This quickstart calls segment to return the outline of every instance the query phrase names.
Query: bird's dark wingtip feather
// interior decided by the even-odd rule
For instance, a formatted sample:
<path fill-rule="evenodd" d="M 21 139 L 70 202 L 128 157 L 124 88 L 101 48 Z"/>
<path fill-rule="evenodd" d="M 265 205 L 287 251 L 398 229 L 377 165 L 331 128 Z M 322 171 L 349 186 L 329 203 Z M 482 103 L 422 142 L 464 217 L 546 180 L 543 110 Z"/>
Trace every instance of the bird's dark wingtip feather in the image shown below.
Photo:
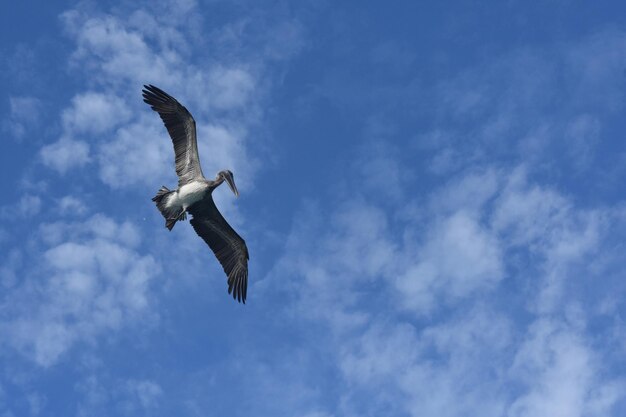
<path fill-rule="evenodd" d="M 247 281 L 246 277 L 241 277 L 231 278 L 228 281 L 228 294 L 232 295 L 233 299 L 241 303 L 245 304 L 247 297 Z"/>
<path fill-rule="evenodd" d="M 175 99 L 164 91 L 154 85 L 148 84 L 149 85 L 144 85 L 144 89 L 142 91 L 143 98 L 147 98 L 153 100 L 157 100 L 164 103 L 165 102 L 172 101 L 177 102 Z"/>

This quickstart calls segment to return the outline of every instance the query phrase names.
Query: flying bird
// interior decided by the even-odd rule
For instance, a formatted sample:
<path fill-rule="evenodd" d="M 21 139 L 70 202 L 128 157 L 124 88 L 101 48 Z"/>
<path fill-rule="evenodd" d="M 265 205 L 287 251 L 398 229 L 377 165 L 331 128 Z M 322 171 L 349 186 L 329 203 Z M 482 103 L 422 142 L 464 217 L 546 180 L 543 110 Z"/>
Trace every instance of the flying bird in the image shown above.
<path fill-rule="evenodd" d="M 144 101 L 160 116 L 172 140 L 175 154 L 175 166 L 178 179 L 178 188 L 172 191 L 163 185 L 152 199 L 165 219 L 165 226 L 171 231 L 177 221 L 185 220 L 187 212 L 193 216 L 190 222 L 197 234 L 208 244 L 223 268 L 228 278 L 228 291 L 236 300 L 245 304 L 247 293 L 249 255 L 246 243 L 227 222 L 217 208 L 212 198 L 212 192 L 225 181 L 236 196 L 240 196 L 231 170 L 223 170 L 217 173 L 215 180 L 207 180 L 202 173 L 198 152 L 195 121 L 189 111 L 173 97 L 153 85 L 144 85 L 142 92 Z"/>

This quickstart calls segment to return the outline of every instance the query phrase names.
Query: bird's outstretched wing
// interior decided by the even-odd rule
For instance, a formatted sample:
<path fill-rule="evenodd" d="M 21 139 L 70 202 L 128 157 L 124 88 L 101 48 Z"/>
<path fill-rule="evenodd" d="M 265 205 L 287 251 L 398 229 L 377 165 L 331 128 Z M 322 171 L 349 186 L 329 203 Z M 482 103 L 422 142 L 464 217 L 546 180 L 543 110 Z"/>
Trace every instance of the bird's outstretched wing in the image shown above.
<path fill-rule="evenodd" d="M 237 300 L 245 304 L 247 294 L 248 274 L 248 264 L 249 254 L 245 242 L 226 221 L 218 210 L 211 196 L 207 197 L 189 207 L 188 211 L 192 214 L 193 218 L 190 222 L 196 232 L 210 247 L 219 261 L 228 277 L 228 291 Z"/>
<path fill-rule="evenodd" d="M 179 187 L 187 183 L 197 179 L 204 178 L 199 160 L 196 135 L 196 124 L 190 112 L 174 98 L 157 87 L 150 85 L 145 85 L 142 91 L 144 100 L 151 108 L 159 114 L 165 125 L 172 140 L 175 153 L 175 166 L 177 174 L 179 178 Z"/>

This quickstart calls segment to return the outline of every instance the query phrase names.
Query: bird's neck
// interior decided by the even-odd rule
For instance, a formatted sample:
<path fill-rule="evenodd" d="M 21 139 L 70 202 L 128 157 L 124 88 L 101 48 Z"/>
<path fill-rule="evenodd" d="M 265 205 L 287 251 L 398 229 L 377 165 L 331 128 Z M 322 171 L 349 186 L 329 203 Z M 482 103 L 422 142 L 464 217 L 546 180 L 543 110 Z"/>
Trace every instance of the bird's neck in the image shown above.
<path fill-rule="evenodd" d="M 210 190 L 212 191 L 224 182 L 224 178 L 220 176 L 215 179 L 215 180 L 211 182 L 210 186 Z"/>

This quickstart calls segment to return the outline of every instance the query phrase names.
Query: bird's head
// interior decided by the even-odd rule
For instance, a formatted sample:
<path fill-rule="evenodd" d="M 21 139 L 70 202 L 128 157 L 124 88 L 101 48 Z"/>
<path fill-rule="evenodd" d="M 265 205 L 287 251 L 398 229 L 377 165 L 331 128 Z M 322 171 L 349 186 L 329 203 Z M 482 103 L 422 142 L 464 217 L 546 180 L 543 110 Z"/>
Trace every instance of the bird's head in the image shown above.
<path fill-rule="evenodd" d="M 226 181 L 228 185 L 234 194 L 238 197 L 239 193 L 235 184 L 234 179 L 233 173 L 229 170 L 221 170 L 217 175 L 217 180 L 221 182 Z"/>

